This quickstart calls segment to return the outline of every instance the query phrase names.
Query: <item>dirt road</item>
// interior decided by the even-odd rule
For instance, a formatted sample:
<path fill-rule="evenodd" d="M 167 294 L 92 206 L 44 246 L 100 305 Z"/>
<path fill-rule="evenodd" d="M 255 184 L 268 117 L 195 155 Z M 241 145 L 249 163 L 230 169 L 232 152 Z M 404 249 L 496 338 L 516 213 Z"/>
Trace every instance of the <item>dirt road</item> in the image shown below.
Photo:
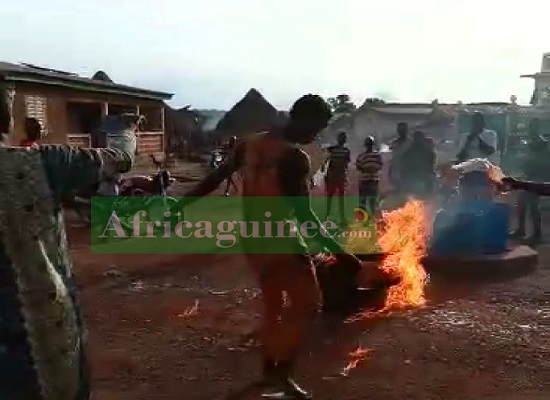
<path fill-rule="evenodd" d="M 259 321 L 260 308 L 255 284 L 239 256 L 119 256 L 90 254 L 88 232 L 72 229 L 70 234 L 77 277 L 81 288 L 87 323 L 90 331 L 90 352 L 94 373 L 94 400 L 185 399 L 198 400 L 223 399 L 236 394 L 258 377 L 259 349 L 254 338 L 254 331 Z M 399 399 L 456 399 L 541 400 L 550 398 L 550 272 L 550 248 L 542 248 L 540 270 L 531 276 L 505 283 L 457 288 L 430 286 L 428 295 L 431 302 L 425 308 L 390 317 L 346 324 L 320 319 L 315 322 L 299 366 L 300 379 L 320 400 Z M 350 359 L 349 353 L 360 347 L 368 350 L 367 357 L 346 377 L 339 375 Z M 238 399 L 259 398 L 243 393 Z"/>
<path fill-rule="evenodd" d="M 140 255 L 134 256 L 90 255 L 88 231 L 71 229 L 70 235 L 76 274 L 80 285 L 90 337 L 89 350 L 94 373 L 94 400 L 187 399 L 192 400 L 259 399 L 245 388 L 259 377 L 259 349 L 254 336 L 261 312 L 256 285 L 240 256 Z M 312 390 L 317 400 L 354 400 L 373 399 L 426 400 L 445 399 L 546 400 L 550 398 L 550 245 L 540 249 L 539 270 L 532 275 L 511 281 L 489 284 L 452 286 L 433 283 L 428 286 L 428 306 L 389 317 L 346 324 L 321 318 L 314 322 L 298 368 L 300 382 Z M 366 358 L 345 376 L 340 374 L 350 360 L 349 354 L 358 348 L 367 350 Z M 184 183 L 175 188 L 180 193 Z"/>

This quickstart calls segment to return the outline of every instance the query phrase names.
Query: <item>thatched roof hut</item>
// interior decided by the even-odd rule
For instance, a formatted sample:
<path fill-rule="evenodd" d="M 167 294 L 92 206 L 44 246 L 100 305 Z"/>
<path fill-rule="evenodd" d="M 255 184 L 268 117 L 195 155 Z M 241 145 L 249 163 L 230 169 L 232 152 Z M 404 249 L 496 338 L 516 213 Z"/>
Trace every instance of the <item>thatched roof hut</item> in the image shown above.
<path fill-rule="evenodd" d="M 100 70 L 96 72 L 92 77 L 93 80 L 103 81 L 105 82 L 114 83 L 112 80 L 104 71 Z"/>
<path fill-rule="evenodd" d="M 258 132 L 269 129 L 279 124 L 282 116 L 275 107 L 266 100 L 260 92 L 255 89 L 250 89 L 242 99 L 231 108 L 218 123 L 215 131 L 224 136 L 232 135 L 239 136 L 250 133 Z"/>
<path fill-rule="evenodd" d="M 165 133 L 168 143 L 168 148 L 173 148 L 181 146 L 185 141 L 192 147 L 200 146 L 203 139 L 203 132 L 201 128 L 202 117 L 198 111 L 192 109 L 188 106 L 179 109 L 175 109 L 167 105 L 165 107 Z"/>

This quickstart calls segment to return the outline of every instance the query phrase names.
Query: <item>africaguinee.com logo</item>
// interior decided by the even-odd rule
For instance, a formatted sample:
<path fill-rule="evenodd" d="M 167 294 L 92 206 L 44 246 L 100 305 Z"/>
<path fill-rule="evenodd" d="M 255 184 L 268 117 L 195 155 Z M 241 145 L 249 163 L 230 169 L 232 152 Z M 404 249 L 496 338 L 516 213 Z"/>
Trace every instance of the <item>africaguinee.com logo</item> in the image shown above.
<path fill-rule="evenodd" d="M 345 246 L 351 240 L 365 242 L 365 252 L 379 252 L 376 228 L 369 209 L 359 206 L 357 196 L 347 196 L 328 214 L 326 197 L 314 197 L 306 199 L 290 198 L 246 198 L 245 202 L 242 197 L 212 197 L 199 198 L 181 210 L 177 205 L 179 198 L 155 197 L 93 197 L 92 202 L 92 227 L 91 232 L 92 252 L 98 254 L 248 254 L 286 254 L 323 251 L 327 239 L 333 239 Z M 300 210 L 305 204 L 321 219 L 305 218 L 309 210 Z"/>
<path fill-rule="evenodd" d="M 358 206 L 354 208 L 354 216 L 356 221 L 364 223 L 369 221 L 371 217 L 371 212 L 364 206 Z"/>

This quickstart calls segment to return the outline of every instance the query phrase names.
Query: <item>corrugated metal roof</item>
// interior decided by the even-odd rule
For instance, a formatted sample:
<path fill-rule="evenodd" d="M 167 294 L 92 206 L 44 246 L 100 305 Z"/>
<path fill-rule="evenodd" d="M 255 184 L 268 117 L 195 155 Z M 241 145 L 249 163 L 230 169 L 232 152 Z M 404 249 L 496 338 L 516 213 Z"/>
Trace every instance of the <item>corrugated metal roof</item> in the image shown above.
<path fill-rule="evenodd" d="M 160 100 L 170 100 L 174 95 L 169 93 L 139 88 L 131 86 L 118 84 L 111 82 L 91 79 L 67 72 L 40 67 L 33 66 L 28 64 L 16 64 L 5 62 L 0 62 L 0 73 L 6 81 L 23 82 L 61 86 L 81 90 L 118 94 Z"/>
<path fill-rule="evenodd" d="M 520 75 L 520 78 L 529 78 L 546 77 L 550 77 L 550 71 L 542 71 L 544 72 L 539 72 L 531 74 Z"/>
<path fill-rule="evenodd" d="M 374 110 L 381 113 L 392 114 L 399 114 L 420 115 L 429 115 L 432 111 L 432 107 L 373 107 L 373 111 Z"/>

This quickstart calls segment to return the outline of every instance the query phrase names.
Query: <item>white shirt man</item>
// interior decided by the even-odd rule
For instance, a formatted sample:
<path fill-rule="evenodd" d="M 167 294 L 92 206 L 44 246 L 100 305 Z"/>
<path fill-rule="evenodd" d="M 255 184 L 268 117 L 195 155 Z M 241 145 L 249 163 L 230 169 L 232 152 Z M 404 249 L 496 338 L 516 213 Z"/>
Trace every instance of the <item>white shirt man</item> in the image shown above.
<path fill-rule="evenodd" d="M 469 133 L 461 133 L 459 140 L 459 151 L 465 151 L 465 156 L 464 161 L 478 158 L 483 159 L 487 159 L 492 163 L 496 165 L 499 163 L 499 155 L 497 150 L 498 146 L 498 136 L 495 131 L 487 129 L 483 129 L 475 139 L 468 141 L 471 134 Z M 485 145 L 495 150 L 491 155 L 481 149 Z M 484 143 L 480 143 L 481 140 Z"/>
<path fill-rule="evenodd" d="M 472 115 L 470 132 L 461 134 L 459 140 L 459 145 L 457 157 L 461 162 L 477 158 L 486 159 L 498 166 L 500 159 L 498 152 L 498 136 L 496 132 L 486 128 L 485 118 L 482 112 L 476 111 Z"/>

